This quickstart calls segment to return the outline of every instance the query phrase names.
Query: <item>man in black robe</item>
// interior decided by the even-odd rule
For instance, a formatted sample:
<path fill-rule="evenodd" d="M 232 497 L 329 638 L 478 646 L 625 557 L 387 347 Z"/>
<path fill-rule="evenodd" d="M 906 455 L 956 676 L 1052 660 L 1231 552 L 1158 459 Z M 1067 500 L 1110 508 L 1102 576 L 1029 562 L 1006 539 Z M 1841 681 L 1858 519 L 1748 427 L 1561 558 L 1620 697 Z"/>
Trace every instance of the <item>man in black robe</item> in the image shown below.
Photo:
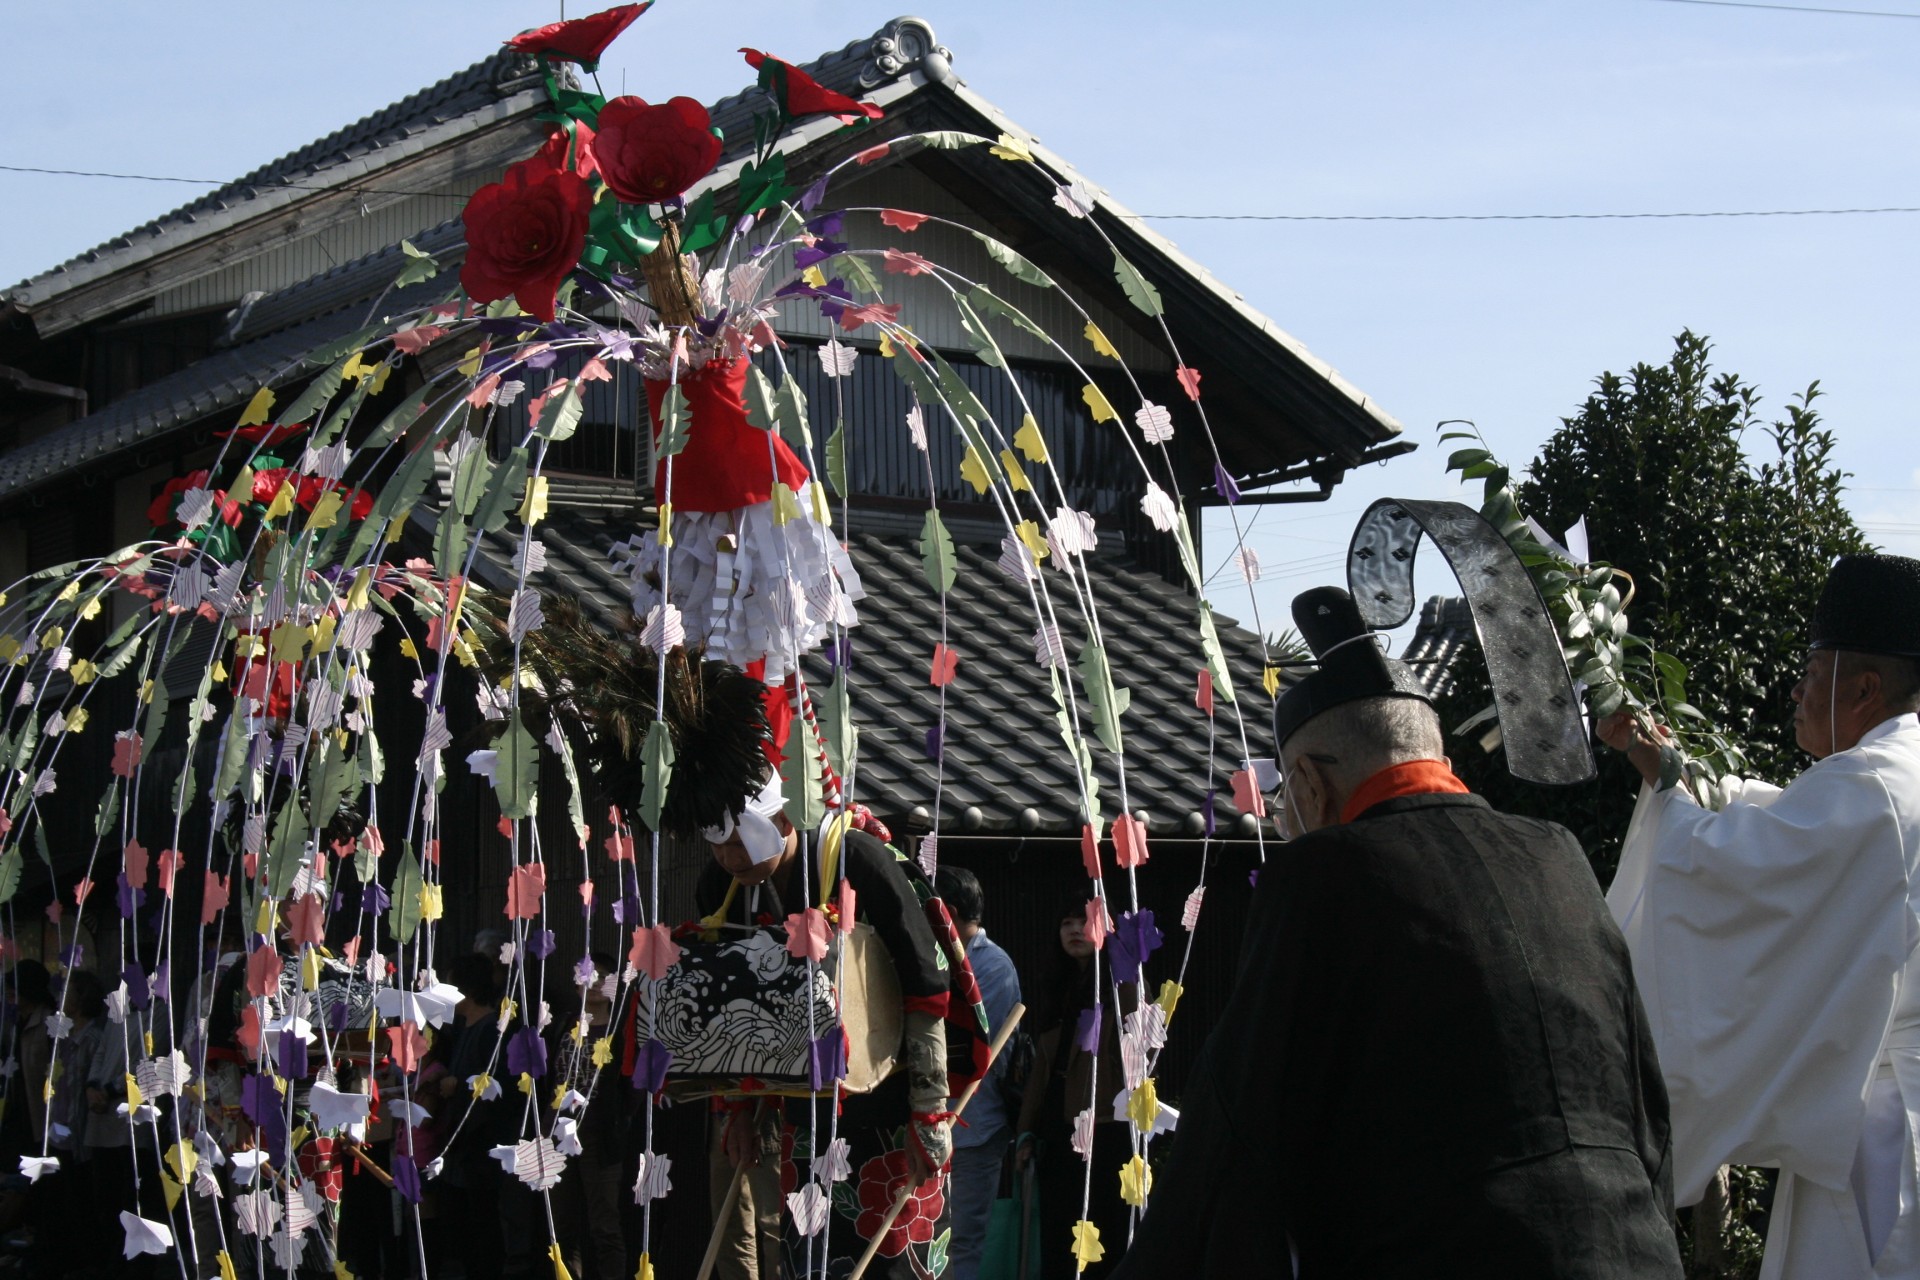
<path fill-rule="evenodd" d="M 1558 825 L 1498 814 L 1450 773 L 1436 716 L 1406 669 L 1380 655 L 1346 592 L 1322 587 L 1295 600 L 1295 620 L 1322 663 L 1276 704 L 1276 742 L 1291 840 L 1260 871 L 1235 990 L 1187 1085 L 1172 1150 L 1117 1277 L 1238 1276 L 1679 1277 L 1681 1270 L 1671 1224 L 1666 1095 L 1624 945 L 1578 843 Z"/>

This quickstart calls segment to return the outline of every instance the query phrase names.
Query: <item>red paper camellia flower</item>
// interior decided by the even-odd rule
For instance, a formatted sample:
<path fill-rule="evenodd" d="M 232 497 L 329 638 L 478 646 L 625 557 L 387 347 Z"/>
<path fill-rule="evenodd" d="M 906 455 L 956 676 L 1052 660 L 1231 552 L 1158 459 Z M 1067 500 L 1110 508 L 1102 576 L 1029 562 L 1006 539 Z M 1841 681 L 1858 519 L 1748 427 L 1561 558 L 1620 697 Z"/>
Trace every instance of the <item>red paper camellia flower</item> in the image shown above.
<path fill-rule="evenodd" d="M 172 522 L 175 499 L 189 489 L 204 487 L 209 477 L 208 471 L 200 470 L 183 477 L 174 477 L 166 481 L 160 494 L 155 497 L 146 513 L 151 526 L 158 528 Z"/>
<path fill-rule="evenodd" d="M 847 123 L 860 116 L 877 120 L 885 113 L 875 104 L 858 102 L 844 94 L 826 88 L 793 64 L 751 48 L 742 48 L 747 64 L 761 72 L 760 84 L 775 93 L 787 115 L 795 117 L 816 114 L 830 114 Z"/>
<path fill-rule="evenodd" d="M 521 52 L 574 61 L 590 72 L 595 70 L 604 51 L 620 33 L 650 7 L 652 0 L 622 5 L 583 18 L 551 24 L 526 32 L 507 40 L 505 44 Z"/>
<path fill-rule="evenodd" d="M 567 158 L 571 150 L 573 171 L 583 178 L 591 177 L 596 171 L 594 129 L 583 122 L 574 122 L 572 136 L 565 128 L 555 130 L 538 152 L 525 163 L 532 166 L 560 170 L 567 168 Z"/>
<path fill-rule="evenodd" d="M 868 1160 L 861 1168 L 858 1194 L 861 1211 L 856 1222 L 856 1231 L 864 1239 L 872 1240 L 895 1198 L 911 1177 L 909 1153 L 903 1148 Z M 878 1255 L 891 1258 L 900 1255 L 910 1243 L 930 1243 L 944 1206 L 940 1177 L 935 1176 L 913 1190 L 902 1211 L 882 1240 Z"/>
<path fill-rule="evenodd" d="M 679 196 L 713 169 L 722 149 L 721 140 L 712 133 L 709 114 L 704 106 L 690 97 L 676 97 L 663 104 L 650 105 L 638 97 L 626 96 L 610 100 L 600 111 L 593 152 L 602 179 L 615 196 L 624 203 L 639 205 L 655 203 Z"/>
<path fill-rule="evenodd" d="M 484 186 L 470 198 L 462 214 L 469 248 L 459 278 L 471 301 L 484 304 L 512 295 L 524 310 L 546 322 L 553 322 L 557 287 L 577 263 L 586 240 L 592 199 L 587 182 L 574 171 L 554 168 L 550 163 L 524 162 L 509 169 L 502 182 Z"/>
<path fill-rule="evenodd" d="M 267 504 L 271 503 L 291 473 L 291 468 L 283 466 L 258 471 L 254 473 L 250 495 L 254 501 Z"/>

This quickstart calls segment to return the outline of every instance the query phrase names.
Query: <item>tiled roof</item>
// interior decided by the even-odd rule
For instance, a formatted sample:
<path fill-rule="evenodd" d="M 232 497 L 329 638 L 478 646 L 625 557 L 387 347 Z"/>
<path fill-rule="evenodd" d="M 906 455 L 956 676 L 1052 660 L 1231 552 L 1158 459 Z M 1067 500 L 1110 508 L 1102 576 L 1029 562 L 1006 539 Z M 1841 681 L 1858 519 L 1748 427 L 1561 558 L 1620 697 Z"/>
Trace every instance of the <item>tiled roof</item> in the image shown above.
<path fill-rule="evenodd" d="M 405 141 L 423 130 L 478 113 L 517 93 L 537 90 L 539 82 L 531 59 L 504 48 L 489 57 L 356 122 L 304 146 L 178 208 L 7 290 L 5 296 L 26 309 L 86 278 L 104 274 L 160 248 L 166 238 L 192 229 L 195 236 L 207 234 L 212 225 L 265 211 L 272 201 L 294 195 L 284 184 L 329 183 L 330 171 Z"/>
<path fill-rule="evenodd" d="M 1054 726 L 1054 709 L 1044 669 L 1036 663 L 1029 598 L 996 567 L 997 549 L 961 545 L 956 585 L 949 595 L 947 642 L 960 656 L 956 679 L 946 689 L 945 777 L 939 804 L 942 830 L 965 833 L 1066 834 L 1079 830 L 1077 791 L 1071 764 Z M 1196 675 L 1201 665 L 1193 598 L 1121 557 L 1096 554 L 1092 570 L 1095 599 L 1115 682 L 1131 690 L 1132 705 L 1124 716 L 1129 808 L 1146 814 L 1153 835 L 1199 835 L 1208 785 L 1223 791 L 1216 804 L 1220 834 L 1241 833 L 1227 788 L 1242 755 L 1229 705 L 1219 702 L 1210 784 L 1208 720 L 1195 705 Z M 861 734 L 857 798 L 885 817 L 900 818 L 933 811 L 936 779 L 926 737 L 938 720 L 939 692 L 928 682 L 932 656 L 940 635 L 938 601 L 927 585 L 914 539 L 856 533 L 847 544 L 868 595 L 851 632 L 853 706 Z M 548 569 L 534 585 L 581 599 L 591 615 L 609 623 L 629 612 L 625 582 L 609 570 L 606 549 L 634 533 L 638 518 L 563 509 L 537 528 L 548 549 Z M 1263 656 L 1258 637 L 1215 615 L 1246 718 L 1250 754 L 1269 755 L 1271 703 L 1258 684 Z M 495 589 L 510 584 L 510 546 L 489 537 L 475 576 Z M 1071 655 L 1077 655 L 1081 630 L 1063 576 L 1047 571 Z M 1120 804 L 1113 756 L 1094 745 L 1103 811 L 1110 820 Z M 805 663 L 809 682 L 823 687 L 831 674 L 819 655 Z"/>
<path fill-rule="evenodd" d="M 362 327 L 366 309 L 335 302 L 330 312 L 209 356 L 141 388 L 98 411 L 0 455 L 0 499 L 10 497 L 60 475 L 138 447 L 145 442 L 247 402 L 260 386 L 276 387 L 308 375 L 327 362 L 313 359 L 315 352 Z M 395 293 L 388 300 L 393 314 L 429 303 L 444 295 L 451 285 L 437 278 Z M 391 280 L 400 270 L 401 252 L 396 248 L 367 258 L 366 279 Z"/>
<path fill-rule="evenodd" d="M 1423 604 L 1416 628 L 1398 658 L 1413 665 L 1414 672 L 1430 695 L 1439 698 L 1451 693 L 1458 683 L 1458 660 L 1477 643 L 1477 632 L 1467 600 L 1463 597 L 1433 596 Z"/>

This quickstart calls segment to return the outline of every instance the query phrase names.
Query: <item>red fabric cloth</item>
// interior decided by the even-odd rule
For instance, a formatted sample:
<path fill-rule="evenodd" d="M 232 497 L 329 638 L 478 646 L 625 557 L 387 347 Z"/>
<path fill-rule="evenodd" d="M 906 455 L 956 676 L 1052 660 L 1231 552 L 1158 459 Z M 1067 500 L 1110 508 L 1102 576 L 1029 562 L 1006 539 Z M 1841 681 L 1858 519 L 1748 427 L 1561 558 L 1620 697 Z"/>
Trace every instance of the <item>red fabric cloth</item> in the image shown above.
<path fill-rule="evenodd" d="M 750 365 L 746 359 L 716 359 L 680 380 L 691 418 L 685 448 L 674 460 L 672 489 L 669 499 L 664 458 L 655 471 L 655 496 L 671 501 L 676 513 L 729 511 L 771 499 L 775 479 L 797 489 L 809 479 L 809 471 L 777 433 L 772 433 L 772 461 L 768 455 L 769 434 L 748 424 L 743 392 Z M 645 386 L 656 438 L 669 383 L 647 380 Z"/>
<path fill-rule="evenodd" d="M 1451 770 L 1447 763 L 1441 760 L 1425 759 L 1397 764 L 1377 772 L 1361 784 L 1349 798 L 1342 810 L 1341 822 L 1351 822 L 1371 807 L 1386 800 L 1403 796 L 1442 793 L 1466 793 L 1470 790 Z"/>

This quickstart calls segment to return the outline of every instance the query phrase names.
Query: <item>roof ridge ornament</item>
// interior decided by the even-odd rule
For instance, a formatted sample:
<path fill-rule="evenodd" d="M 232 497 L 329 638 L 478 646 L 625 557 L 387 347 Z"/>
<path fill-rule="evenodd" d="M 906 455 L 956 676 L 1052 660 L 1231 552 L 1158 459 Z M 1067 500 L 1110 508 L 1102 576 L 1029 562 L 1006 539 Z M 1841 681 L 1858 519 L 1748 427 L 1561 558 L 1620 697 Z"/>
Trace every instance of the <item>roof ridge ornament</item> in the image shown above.
<path fill-rule="evenodd" d="M 917 68 L 932 82 L 948 83 L 954 80 L 951 51 L 939 44 L 930 23 L 916 17 L 900 17 L 878 30 L 870 42 L 867 63 L 862 69 L 859 82 L 864 90 L 902 77 Z"/>

